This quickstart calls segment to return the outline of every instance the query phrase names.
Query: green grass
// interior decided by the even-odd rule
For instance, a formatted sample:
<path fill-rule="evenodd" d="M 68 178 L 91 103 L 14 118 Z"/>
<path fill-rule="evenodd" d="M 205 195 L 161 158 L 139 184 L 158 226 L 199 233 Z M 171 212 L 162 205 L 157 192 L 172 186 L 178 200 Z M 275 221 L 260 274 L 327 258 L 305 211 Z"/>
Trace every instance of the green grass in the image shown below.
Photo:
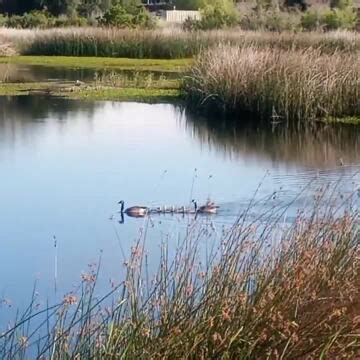
<path fill-rule="evenodd" d="M 7 63 L 33 65 L 38 65 L 52 67 L 84 68 L 130 70 L 145 71 L 178 72 L 182 72 L 188 68 L 192 63 L 192 59 L 141 59 L 119 58 L 83 57 L 59 56 L 14 56 L 12 57 L 0 57 L 0 63 Z"/>
<path fill-rule="evenodd" d="M 172 81 L 170 87 L 156 87 L 156 81 L 152 87 L 115 87 L 100 85 L 90 85 L 78 87 L 74 85 L 65 84 L 43 83 L 0 83 L 0 96 L 25 96 L 31 94 L 38 94 L 56 96 L 60 96 L 73 99 L 100 100 L 123 101 L 157 102 L 161 102 L 178 100 L 180 95 L 180 91 L 176 82 Z"/>
<path fill-rule="evenodd" d="M 0 96 L 11 96 L 28 95 L 33 92 L 37 92 L 39 91 L 45 93 L 49 88 L 50 84 L 48 83 L 1 83 L 0 81 Z"/>
<path fill-rule="evenodd" d="M 61 91 L 53 94 L 63 96 L 68 98 L 88 100 L 96 101 L 97 100 L 124 101 L 156 102 L 169 102 L 179 99 L 180 91 L 176 89 L 139 88 L 119 88 L 107 87 L 93 88 L 89 87 L 84 89 L 76 89 L 71 92 L 67 92 Z"/>
<path fill-rule="evenodd" d="M 331 124 L 332 123 L 339 123 L 353 125 L 360 125 L 360 116 L 351 116 L 339 118 L 340 117 L 333 117 L 327 116 L 329 117 L 326 117 L 322 120 L 323 122 Z"/>

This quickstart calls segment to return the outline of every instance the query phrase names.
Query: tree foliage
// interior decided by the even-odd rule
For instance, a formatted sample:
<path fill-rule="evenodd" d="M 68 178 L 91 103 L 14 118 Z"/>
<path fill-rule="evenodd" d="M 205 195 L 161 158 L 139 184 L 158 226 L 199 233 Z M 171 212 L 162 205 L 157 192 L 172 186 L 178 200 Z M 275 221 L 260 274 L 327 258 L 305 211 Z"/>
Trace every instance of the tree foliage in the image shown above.
<path fill-rule="evenodd" d="M 155 24 L 153 19 L 149 12 L 142 6 L 138 6 L 136 2 L 132 1 L 128 3 L 119 3 L 113 6 L 107 11 L 104 14 L 100 21 L 103 25 L 110 26 L 122 27 L 127 28 L 152 28 Z"/>

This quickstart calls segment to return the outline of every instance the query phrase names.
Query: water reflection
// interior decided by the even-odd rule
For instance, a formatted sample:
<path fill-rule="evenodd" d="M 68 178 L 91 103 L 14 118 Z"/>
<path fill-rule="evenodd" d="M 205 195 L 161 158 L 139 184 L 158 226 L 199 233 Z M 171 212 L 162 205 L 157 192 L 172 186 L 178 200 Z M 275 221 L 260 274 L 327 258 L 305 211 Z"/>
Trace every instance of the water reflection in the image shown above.
<path fill-rule="evenodd" d="M 179 106 L 174 106 L 174 117 L 180 120 L 178 124 L 179 128 L 184 127 L 190 135 L 198 141 L 200 147 L 222 154 L 227 159 L 233 160 L 246 157 L 250 161 L 270 161 L 274 164 L 282 163 L 320 169 L 354 165 L 360 165 L 360 127 L 353 125 L 344 126 L 316 124 L 300 129 L 289 129 L 279 125 L 275 127 L 267 127 L 248 124 L 241 126 L 234 124 L 230 125 L 222 120 L 207 119 L 187 113 Z M 103 107 L 105 103 L 99 102 L 76 101 L 59 98 L 49 98 L 45 96 L 20 96 L 18 97 L 0 97 L 0 132 L 3 140 L 12 141 L 16 136 L 21 134 L 25 136 L 27 126 L 35 121 L 39 122 L 53 117 L 60 121 L 66 121 L 80 113 L 90 124 L 96 112 Z M 29 128 L 32 133 L 37 130 L 30 125 Z"/>
<path fill-rule="evenodd" d="M 275 164 L 279 162 L 320 169 L 335 167 L 341 165 L 360 165 L 360 127 L 352 125 L 333 125 L 315 124 L 299 129 L 286 128 L 280 124 L 274 127 L 270 126 L 266 127 L 249 124 L 240 126 L 235 123 L 230 125 L 222 120 L 208 119 L 187 114 L 185 124 L 189 132 L 198 139 L 201 144 L 224 154 L 226 158 L 234 159 L 245 156 L 249 157 L 249 161 L 262 160 L 270 161 Z"/>
<path fill-rule="evenodd" d="M 107 284 L 110 277 L 119 277 L 123 262 L 122 253 L 126 254 L 146 222 L 146 218 L 142 219 L 127 217 L 123 226 L 117 223 L 121 218 L 117 202 L 122 199 L 128 204 L 143 204 L 150 207 L 169 205 L 190 205 L 191 198 L 204 205 L 208 195 L 220 205 L 219 213 L 207 221 L 220 233 L 248 203 L 266 173 L 271 173 L 263 183 L 260 195 L 267 197 L 280 188 L 293 195 L 315 177 L 316 186 L 325 184 L 332 179 L 344 178 L 344 184 L 340 190 L 350 191 L 359 185 L 359 131 L 355 128 L 313 128 L 298 134 L 279 128 L 273 130 L 248 127 L 230 129 L 220 122 L 216 123 L 190 116 L 172 104 L 150 104 L 76 101 L 59 98 L 30 96 L 26 97 L 0 97 L 0 170 L 1 176 L 0 203 L 0 240 L 3 246 L 0 255 L 0 294 L 7 294 L 14 299 L 26 299 L 31 292 L 33 280 L 39 276 L 45 288 L 44 293 L 53 288 L 54 251 L 53 235 L 58 239 L 58 289 L 65 292 L 76 282 L 89 260 L 96 260 L 101 248 L 103 260 L 103 283 Z M 158 252 L 161 241 L 168 240 L 175 246 L 179 232 L 184 231 L 194 215 L 168 214 L 155 214 L 147 231 L 147 245 L 151 260 Z M 293 212 L 312 196 L 311 192 L 294 206 Z M 340 156 L 346 166 L 339 166 L 336 162 Z M 210 239 L 206 246 L 213 246 Z"/>
<path fill-rule="evenodd" d="M 113 73 L 118 74 L 122 74 L 130 79 L 136 75 L 136 71 L 132 70 L 110 69 L 80 68 L 57 67 L 36 65 L 31 65 L 13 64 L 9 63 L 5 64 L 0 64 L 0 81 L 11 83 L 26 82 L 37 82 L 60 81 L 74 81 L 78 80 L 86 82 L 90 82 L 102 77 Z M 173 73 L 154 71 L 142 71 L 141 73 L 145 76 L 151 74 L 154 81 L 164 76 L 168 78 L 175 78 L 179 75 Z"/>

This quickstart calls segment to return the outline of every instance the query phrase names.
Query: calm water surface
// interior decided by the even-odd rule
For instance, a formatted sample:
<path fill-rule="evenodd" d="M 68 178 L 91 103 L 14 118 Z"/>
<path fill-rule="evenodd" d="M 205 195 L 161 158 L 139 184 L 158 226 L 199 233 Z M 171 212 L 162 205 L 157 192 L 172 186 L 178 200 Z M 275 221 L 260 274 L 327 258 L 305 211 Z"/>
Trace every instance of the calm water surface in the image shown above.
<path fill-rule="evenodd" d="M 86 82 L 91 82 L 103 76 L 108 75 L 113 73 L 125 75 L 130 78 L 138 74 L 132 70 L 108 69 L 78 68 L 80 69 L 65 67 L 58 67 L 37 65 L 17 64 L 0 64 L 0 80 L 5 82 L 12 83 L 25 82 L 29 83 L 36 82 L 42 82 L 73 81 L 80 80 Z M 141 71 L 141 74 L 145 76 L 151 74 L 154 80 L 159 78 L 161 76 L 165 76 L 168 78 L 174 78 L 179 77 L 177 73 L 154 71 Z"/>
<path fill-rule="evenodd" d="M 54 234 L 58 243 L 58 291 L 64 293 L 79 281 L 81 272 L 85 271 L 89 262 L 96 261 L 102 251 L 102 286 L 106 287 L 110 278 L 118 279 L 123 267 L 122 250 L 127 253 L 145 220 L 126 217 L 124 225 L 119 224 L 118 201 L 124 198 L 126 205 L 184 205 L 193 197 L 202 203 L 209 195 L 221 205 L 221 212 L 212 220 L 217 228 L 231 223 L 238 212 L 244 208 L 261 182 L 259 197 L 281 189 L 281 202 L 294 197 L 305 185 L 309 189 L 293 204 L 294 209 L 310 201 L 317 188 L 342 179 L 338 192 L 345 194 L 355 190 L 360 185 L 360 131 L 356 127 L 316 128 L 297 134 L 277 127 L 273 129 L 241 128 L 228 130 L 220 121 L 211 121 L 190 116 L 175 105 L 102 102 L 94 103 L 42 97 L 0 97 L 0 216 L 1 220 L 0 235 L 0 297 L 10 299 L 15 306 L 22 306 L 30 296 L 33 283 L 37 278 L 40 293 L 45 297 L 54 291 Z M 167 239 L 175 244 L 176 236 L 166 238 L 169 233 L 176 234 L 186 226 L 187 219 L 168 215 L 154 218 L 146 240 L 150 253 L 158 253 L 160 241 Z"/>

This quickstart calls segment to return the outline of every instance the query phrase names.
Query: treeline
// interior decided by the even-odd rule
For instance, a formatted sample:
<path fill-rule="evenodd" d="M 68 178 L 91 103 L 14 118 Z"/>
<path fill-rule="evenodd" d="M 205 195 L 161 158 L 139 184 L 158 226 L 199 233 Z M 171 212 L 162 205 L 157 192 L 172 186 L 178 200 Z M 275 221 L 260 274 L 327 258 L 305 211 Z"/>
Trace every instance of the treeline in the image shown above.
<path fill-rule="evenodd" d="M 360 17 L 353 7 L 352 0 L 331 0 L 331 7 L 313 8 L 307 9 L 306 0 L 256 0 L 253 7 L 246 10 L 240 9 L 233 0 L 173 0 L 169 7 L 175 5 L 177 9 L 199 9 L 201 14 L 201 20 L 195 20 L 187 19 L 183 24 L 183 29 L 189 31 L 205 30 L 238 27 L 244 30 L 281 31 L 312 31 L 316 30 L 325 31 L 340 29 L 353 30 L 360 30 Z M 151 29 L 157 27 L 158 19 L 141 5 L 141 0 L 4 0 L 0 0 L 0 27 L 17 28 L 44 28 L 75 26 L 108 26 L 122 28 L 136 28 Z"/>

